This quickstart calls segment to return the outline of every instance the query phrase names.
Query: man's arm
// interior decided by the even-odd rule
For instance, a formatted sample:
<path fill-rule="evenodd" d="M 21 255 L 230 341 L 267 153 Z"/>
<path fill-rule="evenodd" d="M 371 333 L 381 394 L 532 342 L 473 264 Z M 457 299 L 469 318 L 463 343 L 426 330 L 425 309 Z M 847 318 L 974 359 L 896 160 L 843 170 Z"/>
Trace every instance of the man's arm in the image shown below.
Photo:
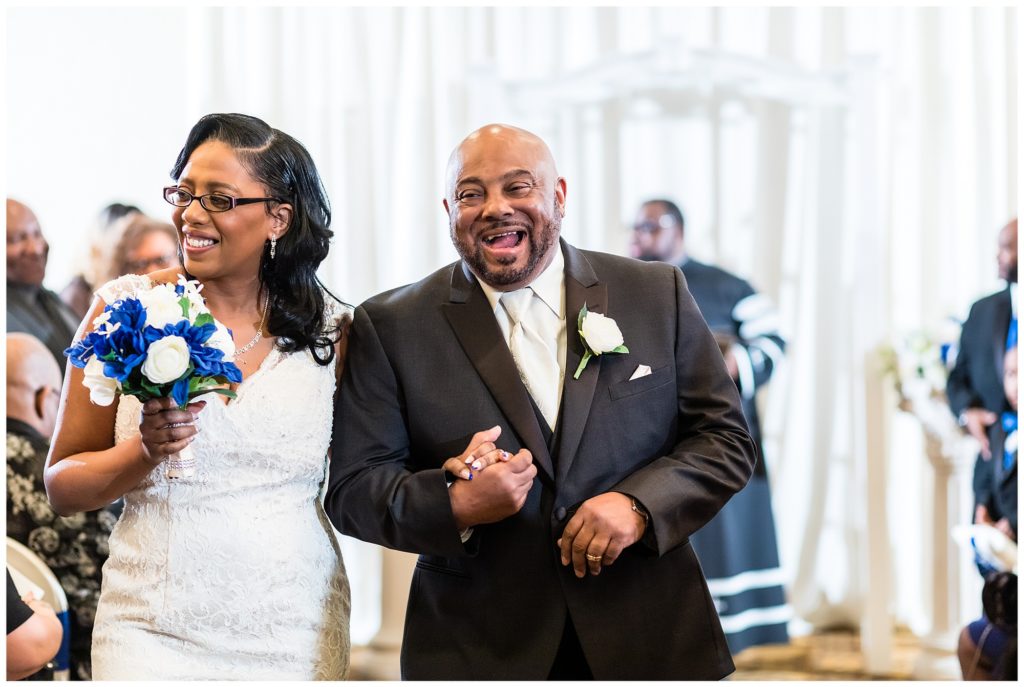
<path fill-rule="evenodd" d="M 982 408 L 983 404 L 980 396 L 975 390 L 974 384 L 970 374 L 971 362 L 971 344 L 969 340 L 971 332 L 978 327 L 977 303 L 971 309 L 967 319 L 962 327 L 957 358 L 947 380 L 946 392 L 950 408 L 954 415 L 958 417 L 970 407 Z"/>
<path fill-rule="evenodd" d="M 676 269 L 676 360 L 678 399 L 678 428 L 677 441 L 672 451 L 633 473 L 616 485 L 612 490 L 633 496 L 649 512 L 654 545 L 659 555 L 681 545 L 716 514 L 734 493 L 742 489 L 752 474 L 757 455 L 744 420 L 736 387 L 730 378 L 714 338 L 705 325 L 692 297 L 686 288 L 681 272 Z"/>
<path fill-rule="evenodd" d="M 63 626 L 51 607 L 41 600 L 36 600 L 30 591 L 24 598 L 20 597 L 8 570 L 7 573 L 7 605 L 8 629 L 6 649 L 7 655 L 7 680 L 20 680 L 41 670 L 57 653 L 60 647 L 63 633 Z"/>
<path fill-rule="evenodd" d="M 485 471 L 467 470 L 468 465 L 500 453 L 494 444 L 500 434 L 499 426 L 477 432 L 460 456 L 446 461 L 459 469 L 451 474 L 474 473 L 475 479 L 459 479 L 449 486 L 443 467 L 425 468 L 413 456 L 406 423 L 407 406 L 403 395 L 406 391 L 396 375 L 366 308 L 358 308 L 350 334 L 346 368 L 336 400 L 329 483 L 324 506 L 333 524 L 343 533 L 395 549 L 446 556 L 468 555 L 474 547 L 464 545 L 462 535 L 469 528 L 501 520 L 520 511 L 537 473 L 529 450 L 523 449 L 504 460 L 495 460 Z"/>
<path fill-rule="evenodd" d="M 717 343 L 703 320 L 679 270 L 675 268 L 677 405 L 678 421 L 677 442 L 670 453 L 635 471 L 606 492 L 584 501 L 567 524 L 558 542 L 563 565 L 572 564 L 579 578 L 587 572 L 598 575 L 603 565 L 612 565 L 621 551 L 639 541 L 661 555 L 684 543 L 690 535 L 709 521 L 735 492 L 743 488 L 752 473 L 756 454 L 743 417 L 738 392 L 727 371 Z"/>
<path fill-rule="evenodd" d="M 975 386 L 975 382 L 971 376 L 971 353 L 972 346 L 969 337 L 979 326 L 978 304 L 974 304 L 961 331 L 960 344 L 956 361 L 947 380 L 946 393 L 950 408 L 964 430 L 979 442 L 982 455 L 987 459 L 991 457 L 988 436 L 988 427 L 996 421 L 996 415 L 984 407 L 983 401 Z"/>
<path fill-rule="evenodd" d="M 356 309 L 349 336 L 345 370 L 336 399 L 328 486 L 325 498 L 325 509 L 332 523 L 342 533 L 394 549 L 449 556 L 466 555 L 450 505 L 447 483 L 442 469 L 413 471 L 403 405 L 396 377 L 372 322 L 364 307 Z"/>
<path fill-rule="evenodd" d="M 737 325 L 739 339 L 730 350 L 736 361 L 740 393 L 745 398 L 752 398 L 761 386 L 769 381 L 774 371 L 784 358 L 785 342 L 779 331 L 779 319 L 774 304 L 765 296 L 755 292 L 747 282 L 742 282 L 742 296 L 733 309 L 732 316 Z"/>

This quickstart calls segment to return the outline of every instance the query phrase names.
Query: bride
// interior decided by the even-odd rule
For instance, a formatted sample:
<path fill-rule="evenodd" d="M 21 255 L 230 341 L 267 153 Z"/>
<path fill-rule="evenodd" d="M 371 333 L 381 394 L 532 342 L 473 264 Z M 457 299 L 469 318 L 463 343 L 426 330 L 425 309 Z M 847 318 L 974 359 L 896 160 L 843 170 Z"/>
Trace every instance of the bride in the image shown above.
<path fill-rule="evenodd" d="M 44 477 L 49 498 L 61 515 L 96 509 L 124 496 L 125 509 L 110 538 L 93 638 L 93 679 L 343 679 L 348 671 L 350 593 L 338 547 L 321 505 L 335 386 L 341 374 L 349 312 L 324 290 L 314 274 L 329 248 L 330 207 L 319 176 L 307 151 L 297 140 L 257 119 L 235 113 L 204 116 L 192 129 L 171 173 L 176 184 L 163 190 L 179 234 L 187 276 L 201 282 L 210 312 L 232 331 L 242 380 L 232 401 L 211 393 L 179 410 L 170 398 L 140 404 L 134 397 L 120 397 L 109 407 L 91 404 L 81 369 L 68 365 L 57 426 Z M 177 282 L 178 269 L 122 277 L 102 287 L 77 336 L 87 333 L 104 306 L 157 282 Z M 168 480 L 163 461 L 190 443 L 199 462 L 192 477 Z"/>

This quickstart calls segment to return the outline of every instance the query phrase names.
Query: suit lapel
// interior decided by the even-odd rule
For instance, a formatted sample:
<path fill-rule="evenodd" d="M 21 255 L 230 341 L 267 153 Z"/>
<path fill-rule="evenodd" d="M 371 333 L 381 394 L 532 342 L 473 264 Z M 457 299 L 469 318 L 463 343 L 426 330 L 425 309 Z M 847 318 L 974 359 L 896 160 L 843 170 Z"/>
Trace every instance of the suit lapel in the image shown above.
<path fill-rule="evenodd" d="M 572 378 L 584 354 L 584 345 L 579 335 L 577 325 L 578 315 L 585 303 L 589 310 L 606 314 L 607 300 L 607 286 L 599 281 L 590 263 L 582 253 L 563 241 L 565 264 L 565 288 L 567 337 L 565 374 L 561 415 L 561 425 L 557 450 L 557 482 L 562 482 L 568 473 L 577 451 L 588 419 L 596 388 L 601 366 L 601 356 L 593 356 L 578 379 Z"/>
<path fill-rule="evenodd" d="M 513 429 L 531 452 L 540 471 L 553 480 L 554 472 L 550 455 L 526 389 L 519 377 L 514 361 L 505 342 L 486 297 L 463 263 L 459 263 L 453 268 L 450 302 L 443 304 L 442 309 L 462 347 Z"/>

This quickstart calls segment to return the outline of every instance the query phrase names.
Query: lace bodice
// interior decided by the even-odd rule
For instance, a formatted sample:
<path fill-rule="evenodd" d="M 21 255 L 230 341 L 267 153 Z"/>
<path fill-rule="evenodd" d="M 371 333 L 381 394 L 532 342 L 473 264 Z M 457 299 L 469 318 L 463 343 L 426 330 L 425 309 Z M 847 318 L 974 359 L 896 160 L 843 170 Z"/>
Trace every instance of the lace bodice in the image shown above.
<path fill-rule="evenodd" d="M 97 679 L 123 676 L 189 679 L 341 679 L 348 664 L 348 587 L 337 544 L 320 502 L 332 423 L 335 365 L 319 366 L 308 352 L 283 353 L 274 347 L 257 370 L 242 382 L 233 401 L 212 393 L 202 397 L 208 403 L 196 420 L 200 432 L 192 445 L 199 462 L 193 477 L 169 481 L 161 465 L 124 497 L 125 510 L 111 536 L 94 649 L 111 660 L 98 662 L 114 672 L 96 672 Z M 141 406 L 135 398 L 121 397 L 117 412 L 114 438 L 119 444 L 138 433 Z M 149 286 L 147 277 L 126 277 L 106 286 L 98 293 L 109 302 Z M 127 674 L 120 669 L 126 656 L 138 654 L 138 661 Z M 327 310 L 332 322 L 345 315 L 339 307 Z M 136 625 L 146 629 L 142 634 L 124 631 Z"/>

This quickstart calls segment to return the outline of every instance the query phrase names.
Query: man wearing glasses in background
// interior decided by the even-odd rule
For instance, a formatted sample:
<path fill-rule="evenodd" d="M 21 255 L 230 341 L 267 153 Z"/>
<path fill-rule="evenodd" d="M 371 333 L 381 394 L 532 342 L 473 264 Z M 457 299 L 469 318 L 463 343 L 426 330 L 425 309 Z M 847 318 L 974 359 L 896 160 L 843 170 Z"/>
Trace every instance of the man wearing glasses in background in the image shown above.
<path fill-rule="evenodd" d="M 43 286 L 49 247 L 42 233 L 38 219 L 31 209 L 19 201 L 7 198 L 7 286 L 6 331 L 28 333 L 41 340 L 57 360 L 63 374 L 66 362 L 63 352 L 70 344 L 79 324 L 78 319 L 56 294 Z"/>

